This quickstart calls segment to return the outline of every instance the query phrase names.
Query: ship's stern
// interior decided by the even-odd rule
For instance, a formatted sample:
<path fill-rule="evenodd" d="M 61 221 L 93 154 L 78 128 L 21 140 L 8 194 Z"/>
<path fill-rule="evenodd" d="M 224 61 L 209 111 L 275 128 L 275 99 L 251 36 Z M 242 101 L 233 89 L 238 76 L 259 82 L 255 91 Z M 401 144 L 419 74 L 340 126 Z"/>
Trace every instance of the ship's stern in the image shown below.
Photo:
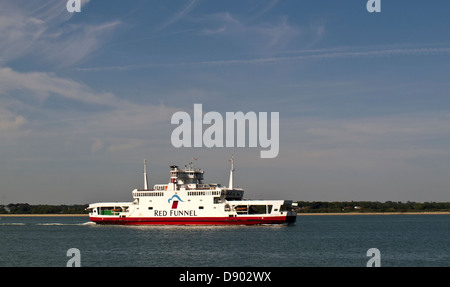
<path fill-rule="evenodd" d="M 286 217 L 286 223 L 290 224 L 294 224 L 296 221 L 297 217 L 297 213 L 294 211 L 288 211 Z"/>

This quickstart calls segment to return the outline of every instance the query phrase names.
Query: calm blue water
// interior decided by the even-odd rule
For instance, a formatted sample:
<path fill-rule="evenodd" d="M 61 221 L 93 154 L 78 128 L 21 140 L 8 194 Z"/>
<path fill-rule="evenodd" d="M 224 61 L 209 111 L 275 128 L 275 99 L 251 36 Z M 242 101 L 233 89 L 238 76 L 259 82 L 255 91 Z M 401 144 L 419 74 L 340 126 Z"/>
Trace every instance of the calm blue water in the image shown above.
<path fill-rule="evenodd" d="M 298 266 L 349 266 L 364 267 L 369 259 L 366 255 L 368 248 L 379 248 L 381 255 L 381 266 L 450 266 L 450 215 L 357 215 L 353 216 L 299 216 L 295 226 L 239 226 L 179 227 L 169 226 L 155 227 L 99 226 L 90 223 L 87 217 L 2 217 L 0 221 L 0 266 L 65 266 L 70 257 L 65 256 L 69 248 L 79 248 L 81 256 L 81 266 L 157 266 L 200 267 L 204 266 L 229 267 L 265 266 L 269 267 Z"/>

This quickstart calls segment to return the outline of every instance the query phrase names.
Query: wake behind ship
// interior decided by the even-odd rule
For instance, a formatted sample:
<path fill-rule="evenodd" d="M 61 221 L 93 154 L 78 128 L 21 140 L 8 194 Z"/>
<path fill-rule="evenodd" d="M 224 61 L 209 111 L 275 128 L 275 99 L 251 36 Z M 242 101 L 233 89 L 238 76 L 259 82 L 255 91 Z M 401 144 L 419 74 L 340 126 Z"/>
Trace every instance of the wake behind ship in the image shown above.
<path fill-rule="evenodd" d="M 90 204 L 88 208 L 91 221 L 100 224 L 147 225 L 242 225 L 295 223 L 296 219 L 296 212 L 292 211 L 292 201 L 282 200 L 251 200 L 243 199 L 244 192 L 242 188 L 233 187 L 234 160 L 232 156 L 229 186 L 227 187 L 214 183 L 205 184 L 203 181 L 204 171 L 198 168 L 194 168 L 192 163 L 183 169 L 176 165 L 170 166 L 170 182 L 166 184 L 155 184 L 150 190 L 148 187 L 146 167 L 146 161 L 144 161 L 144 189 L 136 189 L 132 191 L 133 202 L 111 202 Z"/>

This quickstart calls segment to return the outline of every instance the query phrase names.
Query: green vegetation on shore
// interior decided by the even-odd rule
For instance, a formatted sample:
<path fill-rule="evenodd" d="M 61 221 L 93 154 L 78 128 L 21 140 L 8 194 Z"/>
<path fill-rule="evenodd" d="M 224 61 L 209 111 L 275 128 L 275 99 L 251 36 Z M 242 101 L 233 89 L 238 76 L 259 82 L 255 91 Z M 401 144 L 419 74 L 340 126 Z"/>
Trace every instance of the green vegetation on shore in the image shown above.
<path fill-rule="evenodd" d="M 85 210 L 88 206 L 88 204 L 82 205 L 31 205 L 27 203 L 18 203 L 16 204 L 0 205 L 0 214 L 85 214 L 89 213 Z"/>
<path fill-rule="evenodd" d="M 390 212 L 450 212 L 450 202 L 421 202 L 423 203 L 415 202 L 395 202 L 391 201 L 381 202 L 359 201 L 343 202 L 333 202 L 313 201 L 315 202 L 298 201 L 297 213 L 352 213 L 359 212 L 357 213 Z"/>

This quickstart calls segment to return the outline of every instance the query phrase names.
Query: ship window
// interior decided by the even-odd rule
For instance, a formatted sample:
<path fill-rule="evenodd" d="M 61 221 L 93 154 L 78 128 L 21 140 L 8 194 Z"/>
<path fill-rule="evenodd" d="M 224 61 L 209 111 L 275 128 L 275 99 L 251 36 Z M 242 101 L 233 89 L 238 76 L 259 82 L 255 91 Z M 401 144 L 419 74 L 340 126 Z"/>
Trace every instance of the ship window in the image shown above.
<path fill-rule="evenodd" d="M 153 207 L 148 207 L 148 210 L 153 210 Z"/>
<path fill-rule="evenodd" d="M 266 205 L 250 205 L 248 211 L 249 214 L 265 214 L 266 212 Z"/>
<path fill-rule="evenodd" d="M 291 206 L 290 205 L 286 205 L 284 204 L 282 205 L 281 206 L 280 212 L 281 211 L 286 211 L 290 210 Z"/>
<path fill-rule="evenodd" d="M 239 205 L 235 207 L 235 211 L 239 214 L 248 214 L 248 206 L 246 205 Z"/>
<path fill-rule="evenodd" d="M 204 209 L 204 207 L 203 206 L 199 206 L 199 209 Z"/>

